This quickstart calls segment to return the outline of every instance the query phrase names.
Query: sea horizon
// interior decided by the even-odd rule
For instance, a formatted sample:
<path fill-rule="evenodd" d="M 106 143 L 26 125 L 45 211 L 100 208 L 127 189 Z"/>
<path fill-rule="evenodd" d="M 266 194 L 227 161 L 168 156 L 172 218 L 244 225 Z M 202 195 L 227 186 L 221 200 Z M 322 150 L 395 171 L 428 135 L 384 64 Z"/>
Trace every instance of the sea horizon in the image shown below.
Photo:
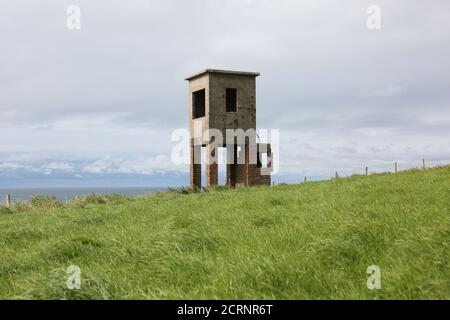
<path fill-rule="evenodd" d="M 5 199 L 7 194 L 11 195 L 13 203 L 26 201 L 37 195 L 44 196 L 50 196 L 62 201 L 68 201 L 78 196 L 84 196 L 95 193 L 100 195 L 107 194 L 119 194 L 131 197 L 148 194 L 153 194 L 157 192 L 167 191 L 170 187 L 153 187 L 131 186 L 118 187 L 116 186 L 101 187 L 97 186 L 93 187 L 67 187 L 69 186 L 61 187 L 0 187 L 0 199 Z"/>

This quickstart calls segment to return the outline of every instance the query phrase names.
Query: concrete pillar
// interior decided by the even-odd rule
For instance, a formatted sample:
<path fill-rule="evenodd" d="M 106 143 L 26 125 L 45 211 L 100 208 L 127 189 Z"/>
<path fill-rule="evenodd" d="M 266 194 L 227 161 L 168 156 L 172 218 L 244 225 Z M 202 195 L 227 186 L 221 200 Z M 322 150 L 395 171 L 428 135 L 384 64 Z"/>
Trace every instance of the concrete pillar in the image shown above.
<path fill-rule="evenodd" d="M 201 187 L 201 146 L 199 145 L 194 145 L 192 141 L 191 143 L 191 147 L 190 164 L 190 185 L 192 188 L 195 187 Z"/>
<path fill-rule="evenodd" d="M 246 143 L 244 149 L 245 147 L 245 186 L 249 186 L 250 185 L 249 180 L 249 160 L 250 156 L 249 155 L 249 145 L 250 144 Z"/>
<path fill-rule="evenodd" d="M 236 184 L 236 175 L 237 153 L 237 146 L 234 144 L 228 144 L 226 145 L 227 151 L 227 163 L 226 167 L 227 181 L 227 186 L 230 187 L 234 188 Z"/>
<path fill-rule="evenodd" d="M 208 144 L 206 147 L 206 185 L 209 186 L 213 186 L 218 185 L 218 161 L 217 157 L 218 155 L 217 150 L 217 146 L 213 144 Z"/>

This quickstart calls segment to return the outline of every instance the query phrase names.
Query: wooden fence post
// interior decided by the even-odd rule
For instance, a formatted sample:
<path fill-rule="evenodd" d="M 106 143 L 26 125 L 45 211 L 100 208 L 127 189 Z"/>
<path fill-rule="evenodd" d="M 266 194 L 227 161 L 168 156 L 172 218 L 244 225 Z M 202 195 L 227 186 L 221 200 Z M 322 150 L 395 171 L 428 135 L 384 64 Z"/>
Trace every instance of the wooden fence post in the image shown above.
<path fill-rule="evenodd" d="M 423 169 L 425 170 L 426 169 L 425 160 L 426 159 L 422 159 L 423 161 L 422 160 L 423 164 Z"/>
<path fill-rule="evenodd" d="M 307 181 L 307 177 L 305 176 L 304 178 L 304 182 L 306 182 Z"/>
<path fill-rule="evenodd" d="M 365 167 L 365 173 L 367 177 L 368 174 L 368 166 Z"/>
<path fill-rule="evenodd" d="M 339 176 L 337 171 L 336 170 L 335 177 L 336 180 L 339 179 Z"/>
<path fill-rule="evenodd" d="M 11 207 L 12 203 L 11 199 L 11 195 L 9 194 L 7 194 L 6 197 L 6 207 L 9 208 Z"/>
<path fill-rule="evenodd" d="M 395 172 L 396 174 L 398 170 L 396 169 L 398 169 L 397 166 L 397 162 L 395 162 Z"/>

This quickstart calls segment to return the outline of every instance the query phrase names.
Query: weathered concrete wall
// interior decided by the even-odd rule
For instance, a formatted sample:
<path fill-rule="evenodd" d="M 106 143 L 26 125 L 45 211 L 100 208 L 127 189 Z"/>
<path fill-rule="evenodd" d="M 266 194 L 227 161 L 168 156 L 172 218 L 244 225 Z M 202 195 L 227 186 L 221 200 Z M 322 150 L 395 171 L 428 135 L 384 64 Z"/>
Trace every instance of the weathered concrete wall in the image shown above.
<path fill-rule="evenodd" d="M 195 145 L 208 143 L 208 141 L 204 141 L 201 139 L 201 135 L 195 135 L 194 128 L 196 126 L 201 126 L 203 131 L 209 129 L 209 111 L 210 99 L 208 99 L 210 90 L 209 83 L 209 73 L 202 74 L 203 75 L 190 80 L 189 83 L 189 125 L 190 135 L 194 140 Z M 205 94 L 206 98 L 205 105 L 205 117 L 193 119 L 193 93 L 201 89 L 205 89 Z M 198 131 L 196 133 L 202 133 L 204 132 Z"/>
<path fill-rule="evenodd" d="M 209 106 L 210 110 L 209 117 L 209 127 L 222 130 L 222 134 L 225 140 L 226 129 L 256 129 L 256 84 L 255 77 L 251 76 L 243 76 L 228 74 L 212 73 L 209 78 Z M 226 112 L 226 88 L 232 88 L 237 89 L 237 112 Z"/>

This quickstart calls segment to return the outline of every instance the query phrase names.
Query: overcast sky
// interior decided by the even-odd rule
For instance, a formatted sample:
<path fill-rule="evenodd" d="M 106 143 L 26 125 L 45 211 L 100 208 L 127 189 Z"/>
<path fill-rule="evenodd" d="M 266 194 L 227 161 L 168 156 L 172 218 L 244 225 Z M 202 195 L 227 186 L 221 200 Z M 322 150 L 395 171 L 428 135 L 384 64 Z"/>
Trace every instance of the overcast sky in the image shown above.
<path fill-rule="evenodd" d="M 313 0 L 309 1 L 223 0 L 158 1 L 140 0 L 28 0 L 0 1 L 0 186 L 19 185 L 85 185 L 107 183 L 134 185 L 188 185 L 187 167 L 171 164 L 171 131 L 188 126 L 188 91 L 184 76 L 206 68 L 258 71 L 262 74 L 257 79 L 257 127 L 280 129 L 280 171 L 274 181 L 301 181 L 305 175 L 314 179 L 329 178 L 337 170 L 343 175 L 362 172 L 367 164 L 371 170 L 392 170 L 394 160 L 403 168 L 419 166 L 423 157 L 434 164 L 448 163 L 450 158 L 450 4 L 448 0 L 345 1 Z M 67 7 L 72 3 L 81 7 L 81 30 L 67 30 Z M 381 10 L 381 30 L 369 30 L 366 25 L 368 5 L 377 4 Z"/>

